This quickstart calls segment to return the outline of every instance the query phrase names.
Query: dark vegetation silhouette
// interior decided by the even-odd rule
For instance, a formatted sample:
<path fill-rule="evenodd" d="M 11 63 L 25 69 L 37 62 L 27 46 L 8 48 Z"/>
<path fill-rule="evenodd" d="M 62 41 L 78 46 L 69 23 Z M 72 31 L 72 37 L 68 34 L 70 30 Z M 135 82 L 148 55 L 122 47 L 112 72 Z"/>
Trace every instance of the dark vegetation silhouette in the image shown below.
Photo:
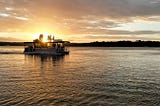
<path fill-rule="evenodd" d="M 144 41 L 138 40 L 136 41 L 112 41 L 104 42 L 106 41 L 98 42 L 99 41 L 88 43 L 70 43 L 69 46 L 73 46 L 82 47 L 80 46 L 85 47 L 160 47 L 160 42 L 158 41 Z"/>
<path fill-rule="evenodd" d="M 65 43 L 65 46 L 78 47 L 160 47 L 160 41 L 144 41 L 138 40 L 136 41 L 110 41 L 104 42 L 106 41 L 99 42 L 99 41 L 87 43 L 71 43 L 69 42 Z M 0 42 L 0 46 L 28 46 L 24 44 L 27 42 Z M 54 38 L 51 39 L 51 37 L 47 37 L 51 40 Z"/>

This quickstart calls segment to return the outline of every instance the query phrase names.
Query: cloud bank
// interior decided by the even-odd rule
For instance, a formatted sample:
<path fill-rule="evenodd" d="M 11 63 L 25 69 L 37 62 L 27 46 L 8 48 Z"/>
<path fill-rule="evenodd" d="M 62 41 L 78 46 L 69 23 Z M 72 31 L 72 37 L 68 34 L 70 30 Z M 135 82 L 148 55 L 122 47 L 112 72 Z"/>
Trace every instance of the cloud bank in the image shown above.
<path fill-rule="evenodd" d="M 46 31 L 50 32 L 63 34 L 64 36 L 70 40 L 73 38 L 78 39 L 80 36 L 89 40 L 89 35 L 92 41 L 94 39 L 107 39 L 111 38 L 116 39 L 141 39 L 160 40 L 157 36 L 160 32 L 149 28 L 146 30 L 141 30 L 135 31 L 114 29 L 114 28 L 121 27 L 122 24 L 129 23 L 133 23 L 137 20 L 145 21 L 149 23 L 155 21 L 153 22 L 158 22 L 160 19 L 160 0 L 0 0 L 0 32 L 31 32 Z M 95 35 L 96 37 L 91 37 Z"/>

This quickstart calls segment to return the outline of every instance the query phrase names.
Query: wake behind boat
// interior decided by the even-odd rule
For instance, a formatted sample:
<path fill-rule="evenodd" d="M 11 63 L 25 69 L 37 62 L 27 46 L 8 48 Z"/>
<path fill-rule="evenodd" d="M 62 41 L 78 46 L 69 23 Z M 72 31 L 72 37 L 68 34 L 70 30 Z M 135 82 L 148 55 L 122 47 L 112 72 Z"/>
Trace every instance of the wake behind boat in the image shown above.
<path fill-rule="evenodd" d="M 24 42 L 26 43 L 24 44 L 29 46 L 25 47 L 24 54 L 35 55 L 42 55 L 40 54 L 45 55 L 57 55 L 55 56 L 69 54 L 69 51 L 66 49 L 65 44 L 65 43 L 69 43 L 66 41 L 64 41 L 60 39 L 53 39 L 55 38 L 50 35 L 48 37 L 48 42 L 43 42 L 43 34 L 40 34 L 39 39 L 32 40 L 34 41 L 32 42 Z"/>

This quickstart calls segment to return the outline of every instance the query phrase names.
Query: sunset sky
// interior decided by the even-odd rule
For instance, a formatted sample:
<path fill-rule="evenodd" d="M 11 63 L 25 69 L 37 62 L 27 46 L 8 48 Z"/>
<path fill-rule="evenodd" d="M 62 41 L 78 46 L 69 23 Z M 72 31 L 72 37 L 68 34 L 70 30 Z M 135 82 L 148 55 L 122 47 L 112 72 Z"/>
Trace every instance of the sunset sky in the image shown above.
<path fill-rule="evenodd" d="M 54 34 L 56 38 L 59 38 L 73 42 L 81 42 L 102 41 L 106 41 L 129 40 L 160 40 L 160 0 L 0 0 L 0 41 L 32 41 L 35 37 L 37 35 L 41 33 L 45 33 Z"/>

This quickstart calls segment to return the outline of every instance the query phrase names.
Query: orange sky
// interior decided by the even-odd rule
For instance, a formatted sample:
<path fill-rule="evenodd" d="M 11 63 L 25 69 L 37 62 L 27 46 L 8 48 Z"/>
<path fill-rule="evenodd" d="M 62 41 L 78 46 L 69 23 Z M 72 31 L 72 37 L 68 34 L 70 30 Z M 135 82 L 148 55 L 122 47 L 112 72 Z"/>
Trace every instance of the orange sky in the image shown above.
<path fill-rule="evenodd" d="M 86 42 L 97 41 L 134 40 L 160 40 L 160 21 L 159 23 L 160 17 L 160 0 L 0 0 L 0 41 L 32 41 L 36 34 L 43 33 L 47 33 L 54 34 L 58 38 L 59 38 L 73 42 Z"/>

